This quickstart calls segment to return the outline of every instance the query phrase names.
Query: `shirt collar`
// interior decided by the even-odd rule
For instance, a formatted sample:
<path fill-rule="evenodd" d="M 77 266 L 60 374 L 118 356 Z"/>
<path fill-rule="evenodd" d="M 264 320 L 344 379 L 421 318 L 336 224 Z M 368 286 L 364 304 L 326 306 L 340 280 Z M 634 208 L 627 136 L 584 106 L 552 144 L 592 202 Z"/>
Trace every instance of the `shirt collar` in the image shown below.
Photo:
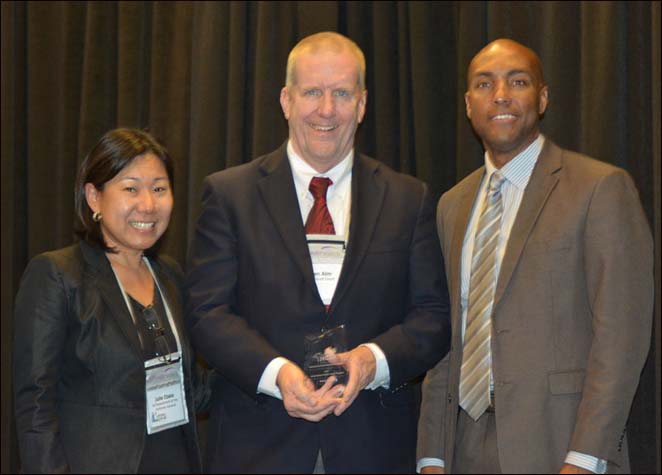
<path fill-rule="evenodd" d="M 331 179 L 333 183 L 328 190 L 328 196 L 331 196 L 337 185 L 351 173 L 353 162 L 353 149 L 334 167 L 324 173 L 319 173 L 299 156 L 295 151 L 290 140 L 288 140 L 287 147 L 287 152 L 288 158 L 297 189 L 301 189 L 303 193 L 307 194 L 310 181 L 314 177 L 327 177 Z"/>
<path fill-rule="evenodd" d="M 514 184 L 522 193 L 527 185 L 545 141 L 544 134 L 539 134 L 535 140 L 524 150 L 517 155 L 499 170 L 507 181 Z M 486 172 L 486 177 L 490 177 L 497 169 L 488 157 L 488 153 L 486 151 L 484 157 Z"/>

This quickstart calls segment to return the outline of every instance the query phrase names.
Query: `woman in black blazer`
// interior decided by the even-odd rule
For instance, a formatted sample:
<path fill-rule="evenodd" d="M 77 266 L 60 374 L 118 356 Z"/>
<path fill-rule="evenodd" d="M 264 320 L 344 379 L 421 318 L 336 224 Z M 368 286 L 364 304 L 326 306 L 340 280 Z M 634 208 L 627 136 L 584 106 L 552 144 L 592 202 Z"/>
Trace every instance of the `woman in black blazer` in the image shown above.
<path fill-rule="evenodd" d="M 77 180 L 76 203 L 78 244 L 34 257 L 25 271 L 16 300 L 15 313 L 16 322 L 14 372 L 16 421 L 23 472 L 126 473 L 181 473 L 201 471 L 196 426 L 193 386 L 194 360 L 182 319 L 182 271 L 173 260 L 156 258 L 155 250 L 169 222 L 173 204 L 173 166 L 165 147 L 144 131 L 118 128 L 105 134 L 82 163 Z"/>

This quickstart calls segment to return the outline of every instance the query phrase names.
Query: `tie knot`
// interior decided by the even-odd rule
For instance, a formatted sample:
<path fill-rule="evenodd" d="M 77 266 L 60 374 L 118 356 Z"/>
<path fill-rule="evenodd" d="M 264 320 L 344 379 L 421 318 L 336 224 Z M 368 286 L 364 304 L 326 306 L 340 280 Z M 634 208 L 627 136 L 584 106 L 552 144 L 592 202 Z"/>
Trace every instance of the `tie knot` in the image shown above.
<path fill-rule="evenodd" d="M 333 184 L 332 180 L 328 178 L 324 177 L 313 177 L 309 185 L 309 189 L 311 193 L 316 200 L 322 198 L 326 198 L 326 193 L 329 186 Z"/>
<path fill-rule="evenodd" d="M 491 194 L 500 192 L 502 185 L 506 178 L 498 171 L 496 171 L 491 175 L 488 189 L 488 193 Z"/>

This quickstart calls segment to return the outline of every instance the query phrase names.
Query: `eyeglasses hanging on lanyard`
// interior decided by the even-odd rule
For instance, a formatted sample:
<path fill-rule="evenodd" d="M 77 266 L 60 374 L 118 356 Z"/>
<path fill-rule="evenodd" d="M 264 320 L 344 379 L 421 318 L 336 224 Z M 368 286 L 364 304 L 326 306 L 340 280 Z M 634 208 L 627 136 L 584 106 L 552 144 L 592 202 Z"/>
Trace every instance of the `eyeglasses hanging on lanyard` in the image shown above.
<path fill-rule="evenodd" d="M 171 362 L 171 353 L 173 353 L 168 342 L 165 330 L 163 326 L 160 318 L 153 305 L 149 305 L 142 310 L 142 315 L 149 331 L 153 333 L 156 355 L 165 362 Z"/>

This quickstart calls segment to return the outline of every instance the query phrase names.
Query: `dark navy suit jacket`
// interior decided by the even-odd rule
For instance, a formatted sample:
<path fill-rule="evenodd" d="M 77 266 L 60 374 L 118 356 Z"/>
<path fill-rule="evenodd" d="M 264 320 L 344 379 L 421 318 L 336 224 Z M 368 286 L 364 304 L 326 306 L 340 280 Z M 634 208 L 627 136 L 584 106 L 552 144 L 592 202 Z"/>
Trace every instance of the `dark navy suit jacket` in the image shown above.
<path fill-rule="evenodd" d="M 434 205 L 425 185 L 412 177 L 400 174 L 372 159 L 356 153 L 352 175 L 352 199 L 349 238 L 342 273 L 327 316 L 316 286 L 285 144 L 276 151 L 251 162 L 213 174 L 204 180 L 203 207 L 193 239 L 188 277 L 189 302 L 187 306 L 188 324 L 195 347 L 222 376 L 215 387 L 209 433 L 206 470 L 213 472 L 311 472 L 320 449 L 327 473 L 362 472 L 384 473 L 414 471 L 415 465 L 416 428 L 420 397 L 419 378 L 448 352 L 450 332 L 448 299 L 443 261 L 434 224 Z M 332 415 L 317 424 L 288 416 L 279 399 L 257 394 L 257 386 L 264 369 L 274 357 L 283 356 L 303 367 L 305 335 L 345 323 L 349 348 L 365 342 L 375 342 L 385 353 L 390 372 L 390 390 L 364 390 L 340 418 Z"/>

